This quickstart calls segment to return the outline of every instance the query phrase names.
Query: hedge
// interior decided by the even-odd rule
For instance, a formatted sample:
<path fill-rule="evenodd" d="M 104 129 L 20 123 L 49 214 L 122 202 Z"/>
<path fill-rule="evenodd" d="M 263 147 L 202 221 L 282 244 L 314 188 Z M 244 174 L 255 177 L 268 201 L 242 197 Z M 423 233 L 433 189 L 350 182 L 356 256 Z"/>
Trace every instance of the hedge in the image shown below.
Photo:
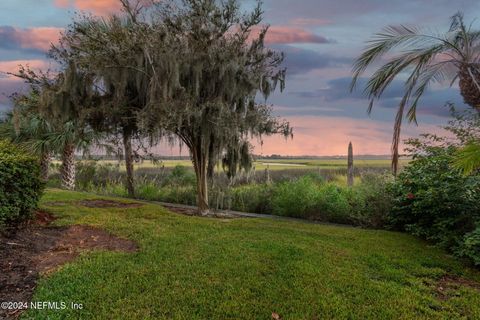
<path fill-rule="evenodd" d="M 6 141 L 0 141 L 0 228 L 23 221 L 31 217 L 33 210 L 36 208 L 43 189 L 44 184 L 40 177 L 40 169 L 38 159 L 26 153 L 16 146 Z"/>

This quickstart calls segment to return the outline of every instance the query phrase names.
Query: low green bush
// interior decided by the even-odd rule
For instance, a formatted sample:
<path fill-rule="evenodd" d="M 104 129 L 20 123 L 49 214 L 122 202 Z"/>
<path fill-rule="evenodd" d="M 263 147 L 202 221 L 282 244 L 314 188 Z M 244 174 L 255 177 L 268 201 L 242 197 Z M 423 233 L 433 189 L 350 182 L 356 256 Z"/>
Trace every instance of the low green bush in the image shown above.
<path fill-rule="evenodd" d="M 349 224 L 352 220 L 350 216 L 352 212 L 352 208 L 348 200 L 348 196 L 349 192 L 348 188 L 335 185 L 335 184 L 330 183 L 322 185 L 317 191 L 318 193 L 316 200 L 315 209 L 315 218 L 325 221 L 337 223 Z"/>
<path fill-rule="evenodd" d="M 231 189 L 228 194 L 228 199 L 230 203 L 226 204 L 232 209 L 238 211 L 257 213 L 266 214 L 270 214 L 272 211 L 272 205 L 271 201 L 272 191 L 272 186 L 267 184 L 251 184 L 237 187 Z"/>
<path fill-rule="evenodd" d="M 361 176 L 360 181 L 353 188 L 349 189 L 348 197 L 351 207 L 351 211 L 349 219 L 351 224 L 365 227 L 378 228 L 376 229 L 384 228 L 388 214 L 392 208 L 392 200 L 391 186 L 393 182 L 393 175 L 386 173 L 382 174 L 378 173 L 366 173 Z"/>
<path fill-rule="evenodd" d="M 195 173 L 191 169 L 181 165 L 176 165 L 167 177 L 162 181 L 162 185 L 167 186 L 167 185 L 194 186 L 196 182 L 196 178 Z"/>
<path fill-rule="evenodd" d="M 14 145 L 5 141 L 0 141 L 0 227 L 10 224 L 16 223 L 29 218 L 36 207 L 43 190 L 44 184 L 40 177 L 40 171 L 38 159 L 24 152 Z"/>
<path fill-rule="evenodd" d="M 316 210 L 317 201 L 319 196 L 318 185 L 310 176 L 305 176 L 296 180 L 278 183 L 274 186 L 271 199 L 272 205 L 273 213 L 278 215 L 303 218 L 314 215 Z"/>
<path fill-rule="evenodd" d="M 463 241 L 458 251 L 458 254 L 471 260 L 475 265 L 480 266 L 480 226 L 477 226 L 475 230 L 469 233 L 464 236 Z"/>
<path fill-rule="evenodd" d="M 393 208 L 388 220 L 389 226 L 395 229 L 406 231 L 426 239 L 448 250 L 458 256 L 467 258 L 475 264 L 480 266 L 480 171 L 475 171 L 467 175 L 454 165 L 459 150 L 471 141 L 480 141 L 480 115 L 474 111 L 459 113 L 453 112 L 454 119 L 444 128 L 451 133 L 451 137 L 442 137 L 426 134 L 420 139 L 413 139 L 407 142 L 408 149 L 415 158 L 398 177 L 392 188 L 393 198 Z"/>
<path fill-rule="evenodd" d="M 471 234 L 470 243 L 475 237 L 473 233 L 480 222 L 480 175 L 465 176 L 458 170 L 452 168 L 452 160 L 456 149 L 452 147 L 444 148 L 439 147 L 430 149 L 427 156 L 421 156 L 414 160 L 399 176 L 393 188 L 394 198 L 394 206 L 389 218 L 389 223 L 392 228 L 406 231 L 431 241 L 459 255 L 463 255 L 464 250 L 468 251 L 471 259 L 472 254 L 471 247 L 465 248 L 466 235 Z"/>

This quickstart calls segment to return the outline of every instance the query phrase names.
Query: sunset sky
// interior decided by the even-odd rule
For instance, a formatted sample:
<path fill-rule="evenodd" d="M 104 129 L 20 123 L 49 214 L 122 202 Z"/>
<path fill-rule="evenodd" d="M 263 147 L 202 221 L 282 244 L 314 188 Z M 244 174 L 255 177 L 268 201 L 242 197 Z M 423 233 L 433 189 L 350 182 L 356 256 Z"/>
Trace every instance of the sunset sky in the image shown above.
<path fill-rule="evenodd" d="M 334 155 L 346 153 L 348 142 L 352 140 L 356 154 L 389 154 L 395 110 L 402 93 L 402 82 L 395 82 L 385 96 L 375 107 L 371 116 L 366 115 L 368 102 L 359 90 L 351 94 L 348 89 L 351 78 L 351 65 L 373 33 L 390 24 L 418 25 L 442 32 L 448 29 L 450 16 L 459 10 L 464 12 L 467 23 L 480 16 L 480 0 L 328 0 L 264 0 L 265 22 L 271 25 L 270 34 L 267 38 L 269 46 L 286 53 L 287 81 L 286 90 L 282 93 L 276 93 L 268 102 L 273 105 L 276 115 L 288 118 L 294 129 L 294 139 L 286 141 L 281 138 L 266 138 L 262 147 L 256 146 L 255 154 L 310 155 Z M 50 66 L 44 52 L 58 37 L 59 32 L 68 25 L 75 11 L 84 10 L 103 15 L 118 11 L 118 0 L 0 0 L 0 72 L 15 71 L 19 64 L 28 64 L 34 68 L 46 68 Z M 423 132 L 439 131 L 437 126 L 448 121 L 448 111 L 443 105 L 448 101 L 463 105 L 456 87 L 440 86 L 429 89 L 421 101 L 419 108 L 419 126 L 405 125 L 402 138 L 415 136 Z M 10 102 L 7 96 L 21 87 L 20 80 L 0 74 L 0 111 L 8 110 Z M 160 148 L 159 153 L 176 154 L 175 150 Z M 242 0 L 246 9 L 252 6 L 253 1 Z"/>

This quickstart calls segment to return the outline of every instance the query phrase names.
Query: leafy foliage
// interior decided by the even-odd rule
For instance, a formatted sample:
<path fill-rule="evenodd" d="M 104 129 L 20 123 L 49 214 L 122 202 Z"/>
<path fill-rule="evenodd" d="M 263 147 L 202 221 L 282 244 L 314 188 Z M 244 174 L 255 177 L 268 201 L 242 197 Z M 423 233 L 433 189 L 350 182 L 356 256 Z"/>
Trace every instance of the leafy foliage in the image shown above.
<path fill-rule="evenodd" d="M 478 132 L 478 127 L 469 127 L 470 122 L 457 117 L 457 120 L 452 120 L 447 128 L 450 132 L 454 133 L 457 139 L 451 140 L 433 135 L 425 135 L 423 139 L 409 140 L 410 150 L 414 154 L 414 159 L 399 176 L 392 189 L 394 200 L 394 206 L 389 219 L 389 223 L 392 228 L 403 230 L 422 237 L 450 250 L 460 256 L 468 257 L 477 264 L 479 263 L 477 236 L 480 223 L 480 175 L 477 171 L 465 176 L 462 171 L 454 167 L 458 149 L 462 147 L 462 142 L 467 141 Z"/>
<path fill-rule="evenodd" d="M 32 210 L 36 208 L 43 189 L 43 183 L 40 177 L 40 170 L 38 160 L 10 143 L 5 141 L 0 141 L 0 227 L 9 224 L 18 222 L 26 219 L 30 217 Z"/>

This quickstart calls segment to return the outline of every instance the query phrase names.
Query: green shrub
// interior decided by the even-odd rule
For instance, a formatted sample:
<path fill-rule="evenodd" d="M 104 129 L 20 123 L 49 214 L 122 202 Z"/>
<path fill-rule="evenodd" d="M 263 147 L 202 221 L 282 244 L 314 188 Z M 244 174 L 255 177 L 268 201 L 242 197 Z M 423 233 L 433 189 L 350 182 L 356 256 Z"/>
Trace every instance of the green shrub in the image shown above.
<path fill-rule="evenodd" d="M 4 141 L 0 141 L 0 227 L 27 219 L 31 216 L 32 212 L 36 207 L 42 192 L 44 184 L 40 177 L 40 170 L 38 160 L 22 151 L 14 145 Z"/>
<path fill-rule="evenodd" d="M 305 176 L 297 180 L 279 183 L 274 186 L 271 200 L 272 204 L 273 213 L 278 215 L 294 217 L 301 217 L 305 218 L 314 215 L 319 194 L 318 190 L 318 186 L 311 177 Z"/>
<path fill-rule="evenodd" d="M 390 189 L 394 178 L 389 174 L 367 173 L 361 176 L 360 183 L 356 184 L 354 188 L 350 189 L 349 196 L 349 202 L 352 208 L 351 209 L 350 219 L 352 224 L 365 227 L 378 228 L 384 228 L 388 215 L 392 208 L 392 194 Z"/>
<path fill-rule="evenodd" d="M 163 185 L 170 185 L 191 186 L 195 185 L 196 181 L 196 178 L 194 173 L 191 169 L 181 165 L 178 165 L 174 167 L 172 171 L 166 178 L 163 182 Z"/>
<path fill-rule="evenodd" d="M 394 206 L 389 221 L 391 227 L 397 229 L 404 230 L 433 242 L 444 248 L 448 249 L 459 256 L 467 256 L 472 260 L 476 249 L 478 254 L 478 241 L 475 245 L 475 239 L 478 239 L 478 231 L 474 230 L 480 222 L 480 175 L 465 176 L 451 166 L 456 149 L 452 147 L 443 148 L 438 147 L 429 149 L 428 155 L 417 157 L 399 176 L 393 188 L 394 196 Z M 469 244 L 464 243 L 468 238 Z M 480 256 L 476 256 L 477 262 Z"/>
<path fill-rule="evenodd" d="M 230 201 L 229 205 L 231 209 L 238 211 L 257 213 L 268 214 L 272 213 L 272 206 L 271 202 L 272 188 L 269 184 L 251 184 L 249 185 L 245 185 L 233 188 L 229 192 L 228 197 Z"/>
<path fill-rule="evenodd" d="M 458 252 L 460 256 L 463 256 L 470 259 L 475 265 L 480 266 L 480 227 L 477 227 L 475 230 L 465 235 L 463 241 L 462 245 Z"/>
<path fill-rule="evenodd" d="M 348 199 L 349 190 L 345 187 L 341 187 L 331 183 L 322 185 L 317 191 L 318 193 L 316 200 L 315 207 L 316 216 L 314 217 L 324 221 L 336 223 L 342 223 L 346 224 L 351 223 L 352 219 L 350 218 L 351 208 Z"/>
<path fill-rule="evenodd" d="M 141 199 L 149 200 L 154 201 L 159 201 L 160 197 L 159 186 L 152 182 L 144 182 L 144 183 L 137 185 L 136 196 Z"/>
<path fill-rule="evenodd" d="M 183 204 L 190 205 L 196 205 L 196 191 L 195 187 L 191 186 L 172 186 L 170 187 L 163 187 L 158 189 L 158 201 L 173 203 Z"/>

